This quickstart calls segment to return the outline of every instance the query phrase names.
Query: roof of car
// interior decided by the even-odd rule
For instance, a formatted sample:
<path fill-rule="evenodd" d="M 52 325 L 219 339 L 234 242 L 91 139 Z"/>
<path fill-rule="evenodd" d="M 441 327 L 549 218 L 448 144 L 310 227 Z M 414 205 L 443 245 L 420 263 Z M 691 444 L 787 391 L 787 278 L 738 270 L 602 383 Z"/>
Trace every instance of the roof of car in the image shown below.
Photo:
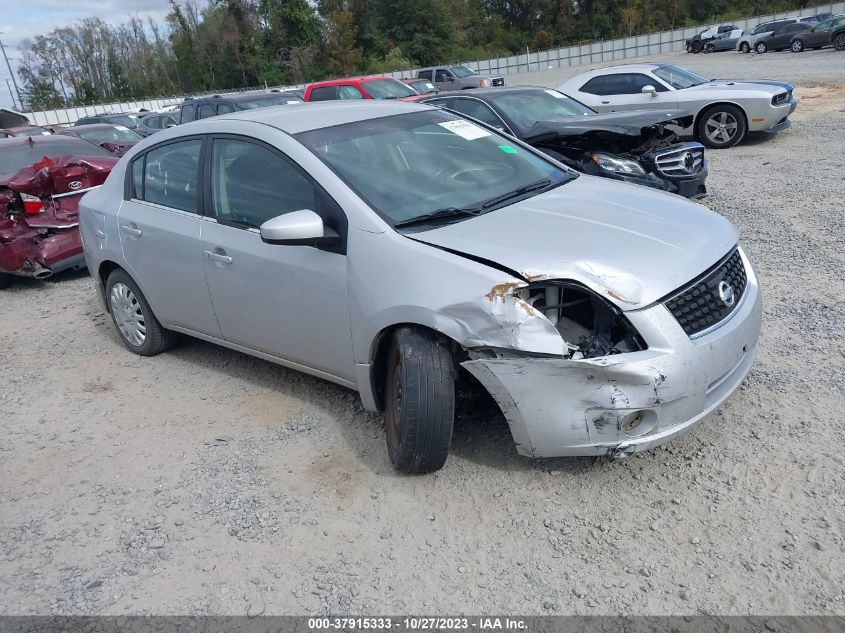
<path fill-rule="evenodd" d="M 35 146 L 43 147 L 44 151 L 49 151 L 51 145 L 66 144 L 72 139 L 70 142 L 77 142 L 85 145 L 80 147 L 93 145 L 90 142 L 71 135 L 54 134 L 44 135 L 20 136 L 0 139 L 0 149 L 7 147 L 13 147 L 31 143 Z"/>
<path fill-rule="evenodd" d="M 256 109 L 231 113 L 214 117 L 214 121 L 239 120 L 252 121 L 275 127 L 291 134 L 348 123 L 396 115 L 434 108 L 428 105 L 390 100 L 363 100 L 346 101 L 340 100 L 311 103 L 306 107 L 289 108 L 284 106 Z"/>
<path fill-rule="evenodd" d="M 308 88 L 323 87 L 353 83 L 364 83 L 383 80 L 393 80 L 394 78 L 387 76 L 363 76 L 359 77 L 353 77 L 316 82 L 308 86 Z"/>
<path fill-rule="evenodd" d="M 660 63 L 641 63 L 637 64 L 627 64 L 602 67 L 586 71 L 579 76 L 590 74 L 610 74 L 628 72 L 644 72 L 649 71 L 664 65 Z"/>
<path fill-rule="evenodd" d="M 495 96 L 505 94 L 516 94 L 530 92 L 550 90 L 551 89 L 540 86 L 526 85 L 516 85 L 514 86 L 506 86 L 485 88 L 481 88 L 470 90 L 457 90 L 437 93 L 436 95 L 422 95 L 422 99 L 430 99 L 455 96 L 468 98 L 475 97 L 482 97 Z"/>
<path fill-rule="evenodd" d="M 74 126 L 60 131 L 59 134 L 68 135 L 73 135 L 78 131 L 90 131 L 114 129 L 116 127 L 124 127 L 117 123 L 93 123 L 91 124 L 86 124 Z"/>

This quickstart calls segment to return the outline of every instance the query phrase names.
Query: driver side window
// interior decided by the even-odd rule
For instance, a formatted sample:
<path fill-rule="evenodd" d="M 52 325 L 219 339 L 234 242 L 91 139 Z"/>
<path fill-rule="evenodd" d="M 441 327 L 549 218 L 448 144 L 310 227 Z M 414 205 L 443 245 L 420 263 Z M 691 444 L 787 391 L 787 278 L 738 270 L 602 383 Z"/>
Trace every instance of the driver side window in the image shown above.
<path fill-rule="evenodd" d="M 455 98 L 450 108 L 454 110 L 483 122 L 493 127 L 499 128 L 503 128 L 503 123 L 499 118 L 487 105 L 473 99 L 459 98 Z"/>
<path fill-rule="evenodd" d="M 234 139 L 219 138 L 213 140 L 211 168 L 211 185 L 212 213 L 216 219 L 257 228 L 266 221 L 283 214 L 302 209 L 317 210 L 315 187 L 293 165 L 278 154 L 258 144 Z"/>

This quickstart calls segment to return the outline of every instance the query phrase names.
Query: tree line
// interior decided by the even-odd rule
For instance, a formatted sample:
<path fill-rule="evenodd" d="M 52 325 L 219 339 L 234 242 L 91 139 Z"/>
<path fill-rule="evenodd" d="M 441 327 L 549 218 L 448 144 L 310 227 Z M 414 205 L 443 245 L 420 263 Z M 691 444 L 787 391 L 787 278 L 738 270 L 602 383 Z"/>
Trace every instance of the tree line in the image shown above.
<path fill-rule="evenodd" d="M 800 8 L 802 0 L 206 0 L 170 0 L 170 9 L 163 22 L 131 16 L 125 23 L 113 26 L 94 16 L 23 42 L 19 74 L 23 83 L 25 105 L 33 110 L 264 85 L 291 85 L 337 76 L 382 73 L 421 65 L 481 59 L 592 41 Z"/>

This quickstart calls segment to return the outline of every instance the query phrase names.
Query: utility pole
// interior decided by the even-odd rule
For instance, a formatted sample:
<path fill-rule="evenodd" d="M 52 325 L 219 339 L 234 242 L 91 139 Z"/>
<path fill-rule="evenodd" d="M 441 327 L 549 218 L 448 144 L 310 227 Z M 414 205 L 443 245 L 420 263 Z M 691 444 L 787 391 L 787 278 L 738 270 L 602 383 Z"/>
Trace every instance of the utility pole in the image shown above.
<path fill-rule="evenodd" d="M 17 83 L 8 58 L 5 51 L 5 47 L 3 45 L 1 40 L 0 42 L 0 50 L 2 53 L 14 86 L 18 99 L 18 103 L 20 103 L 23 109 L 23 103 Z"/>
<path fill-rule="evenodd" d="M 6 78 L 6 82 L 12 102 L 13 108 L 17 110 L 18 109 L 15 100 L 10 83 L 8 78 Z"/>

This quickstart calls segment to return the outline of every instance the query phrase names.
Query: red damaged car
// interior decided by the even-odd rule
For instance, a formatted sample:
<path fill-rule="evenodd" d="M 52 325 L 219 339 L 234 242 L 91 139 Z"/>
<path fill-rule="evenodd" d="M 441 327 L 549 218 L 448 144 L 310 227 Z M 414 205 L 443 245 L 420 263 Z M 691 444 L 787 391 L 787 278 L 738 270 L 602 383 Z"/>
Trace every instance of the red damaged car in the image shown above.
<path fill-rule="evenodd" d="M 0 139 L 0 289 L 8 287 L 16 276 L 46 278 L 59 271 L 85 266 L 78 226 L 78 202 L 85 192 L 102 184 L 118 160 L 101 147 L 77 138 L 57 135 Z"/>

